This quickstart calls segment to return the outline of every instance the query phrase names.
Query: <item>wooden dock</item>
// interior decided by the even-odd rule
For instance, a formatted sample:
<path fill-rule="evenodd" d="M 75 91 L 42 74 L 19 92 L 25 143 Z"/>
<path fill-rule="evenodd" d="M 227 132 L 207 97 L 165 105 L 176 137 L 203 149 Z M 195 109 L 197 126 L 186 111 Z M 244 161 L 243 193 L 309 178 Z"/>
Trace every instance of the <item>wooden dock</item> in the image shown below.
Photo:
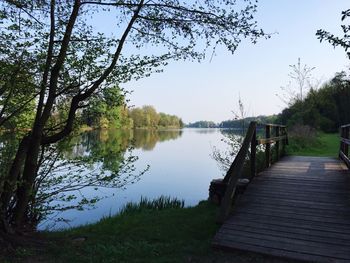
<path fill-rule="evenodd" d="M 238 199 L 232 212 L 214 237 L 213 246 L 217 248 L 234 249 L 249 251 L 310 262 L 350 262 L 350 174 L 344 163 L 334 158 L 312 157 L 285 157 L 264 171 L 254 177 L 244 193 Z"/>

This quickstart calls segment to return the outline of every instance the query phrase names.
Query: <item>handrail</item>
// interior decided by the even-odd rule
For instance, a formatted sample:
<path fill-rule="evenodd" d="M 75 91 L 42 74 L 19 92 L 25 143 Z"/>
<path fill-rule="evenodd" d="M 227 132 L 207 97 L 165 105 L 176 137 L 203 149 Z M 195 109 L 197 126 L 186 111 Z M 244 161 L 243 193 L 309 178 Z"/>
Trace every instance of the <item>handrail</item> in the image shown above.
<path fill-rule="evenodd" d="M 284 153 L 284 146 L 288 143 L 288 139 L 286 130 L 286 126 L 273 124 L 264 124 L 265 128 L 265 134 L 266 138 L 261 138 L 257 139 L 257 122 L 251 122 L 249 126 L 241 147 L 222 182 L 226 184 L 226 189 L 223 197 L 217 217 L 217 223 L 223 223 L 229 214 L 231 209 L 237 186 L 239 179 L 242 178 L 242 173 L 245 160 L 250 148 L 250 166 L 251 174 L 249 179 L 252 180 L 256 173 L 256 147 L 260 144 L 265 144 L 266 167 L 269 167 L 271 163 L 271 143 L 275 143 L 276 153 L 277 159 L 279 159 L 281 153 L 280 148 L 280 142 L 283 142 L 283 155 Z M 271 138 L 271 128 L 275 128 L 275 136 Z"/>
<path fill-rule="evenodd" d="M 349 150 L 350 140 L 349 138 L 350 124 L 346 124 L 348 125 L 342 125 L 340 128 L 340 141 L 339 158 L 344 161 L 348 168 L 350 168 Z"/>
<path fill-rule="evenodd" d="M 288 126 L 276 124 L 262 124 L 265 126 L 276 127 L 285 128 Z"/>

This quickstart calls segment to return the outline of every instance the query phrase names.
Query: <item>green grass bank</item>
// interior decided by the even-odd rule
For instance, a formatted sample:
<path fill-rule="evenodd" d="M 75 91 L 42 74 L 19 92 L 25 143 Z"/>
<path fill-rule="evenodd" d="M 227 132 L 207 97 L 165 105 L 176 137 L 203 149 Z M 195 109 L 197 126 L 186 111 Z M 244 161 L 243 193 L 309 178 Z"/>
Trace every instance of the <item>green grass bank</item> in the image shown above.
<path fill-rule="evenodd" d="M 165 203 L 154 200 L 144 204 L 130 205 L 123 211 L 119 215 L 103 219 L 98 223 L 58 232 L 50 232 L 42 233 L 41 238 L 47 244 L 43 247 L 21 247 L 11 253 L 0 258 L 0 262 L 134 262 L 237 262 L 290 262 L 288 261 L 256 254 L 239 251 L 231 252 L 218 251 L 211 248 L 211 241 L 219 226 L 215 222 L 217 207 L 204 200 L 194 207 L 184 208 L 181 202 L 174 200 Z M 161 203 L 165 204 L 158 207 L 154 203 Z"/>
<path fill-rule="evenodd" d="M 312 137 L 290 136 L 289 139 L 289 144 L 287 147 L 287 154 L 290 155 L 308 156 L 331 157 L 336 157 L 338 156 L 340 140 L 339 142 L 339 133 L 318 133 Z"/>

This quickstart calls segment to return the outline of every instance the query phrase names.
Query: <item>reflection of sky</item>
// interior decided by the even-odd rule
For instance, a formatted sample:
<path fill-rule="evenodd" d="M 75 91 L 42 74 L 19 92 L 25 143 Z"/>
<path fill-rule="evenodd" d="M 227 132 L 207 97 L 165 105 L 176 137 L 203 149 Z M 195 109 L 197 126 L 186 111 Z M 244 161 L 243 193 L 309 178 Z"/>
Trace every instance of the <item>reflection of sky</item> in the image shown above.
<path fill-rule="evenodd" d="M 216 163 L 210 156 L 212 152 L 212 146 L 216 146 L 220 148 L 225 147 L 221 141 L 222 135 L 220 131 L 215 129 L 211 129 L 206 131 L 202 129 L 184 129 L 182 136 L 175 140 L 171 140 L 157 143 L 155 147 L 152 151 L 144 151 L 141 149 L 135 149 L 134 154 L 140 157 L 135 166 L 140 170 L 144 169 L 148 164 L 151 166 L 149 171 L 143 175 L 140 181 L 134 184 L 128 185 L 126 190 L 120 189 L 100 189 L 98 192 L 90 188 L 82 191 L 85 195 L 92 197 L 97 195 L 106 196 L 114 196 L 104 199 L 97 204 L 97 208 L 91 210 L 81 211 L 72 210 L 61 213 L 57 216 L 71 220 L 70 227 L 97 221 L 102 217 L 117 213 L 120 208 L 127 202 L 138 202 L 142 196 L 153 199 L 163 195 L 174 197 L 185 200 L 185 204 L 188 206 L 196 205 L 199 201 L 206 199 L 208 195 L 209 184 L 212 179 L 221 177 L 221 173 Z M 57 223 L 55 228 L 63 228 L 69 226 L 65 223 Z M 53 223 L 47 222 L 39 227 L 42 229 Z"/>

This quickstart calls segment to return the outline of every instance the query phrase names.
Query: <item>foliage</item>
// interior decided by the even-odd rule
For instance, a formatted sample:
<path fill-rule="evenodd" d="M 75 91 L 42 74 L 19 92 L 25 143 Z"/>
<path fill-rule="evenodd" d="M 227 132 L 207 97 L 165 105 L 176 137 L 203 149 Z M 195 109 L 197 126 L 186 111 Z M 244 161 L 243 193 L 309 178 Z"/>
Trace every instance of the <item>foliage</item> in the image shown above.
<path fill-rule="evenodd" d="M 235 157 L 240 149 L 241 148 L 244 137 L 244 131 L 236 133 L 231 131 L 232 132 L 227 132 L 223 133 L 224 137 L 220 140 L 226 144 L 226 148 L 224 150 L 220 150 L 218 147 L 214 146 L 212 152 L 211 156 L 217 163 L 220 169 L 223 173 L 223 175 L 225 175 L 229 169 Z"/>
<path fill-rule="evenodd" d="M 336 74 L 336 76 L 330 81 L 317 90 L 311 89 L 303 101 L 295 101 L 278 116 L 278 121 L 289 126 L 300 125 L 307 125 L 318 130 L 321 130 L 325 132 L 334 132 L 338 130 L 339 126 L 350 122 L 350 108 L 347 106 L 350 105 L 350 80 L 344 71 Z"/>
<path fill-rule="evenodd" d="M 106 128 L 131 128 L 133 124 L 132 121 L 128 117 L 128 112 L 123 92 L 118 86 L 112 86 L 105 89 L 99 94 L 95 94 L 91 99 L 91 101 L 87 107 L 83 110 L 82 115 L 81 122 L 91 127 L 108 129 Z"/>
<path fill-rule="evenodd" d="M 180 118 L 176 116 L 163 113 L 158 113 L 153 106 L 146 105 L 141 108 L 134 108 L 129 111 L 129 118 L 131 118 L 134 128 L 149 128 L 153 129 L 160 128 L 181 128 L 184 126 L 183 122 Z"/>
<path fill-rule="evenodd" d="M 76 119 L 80 117 L 83 110 L 90 104 L 97 109 L 95 117 L 105 110 L 105 104 L 98 101 L 102 94 L 104 102 L 110 100 L 103 91 L 130 80 L 146 77 L 155 72 L 159 72 L 168 61 L 185 59 L 201 61 L 209 51 L 213 53 L 218 45 L 224 45 L 232 54 L 244 37 L 255 43 L 260 37 L 267 37 L 263 31 L 257 27 L 254 17 L 257 7 L 255 2 L 245 1 L 239 4 L 235 0 L 223 1 L 146 1 L 142 0 L 122 1 L 90 1 L 82 0 L 66 1 L 62 0 L 36 1 L 5 0 L 0 3 L 0 16 L 1 20 L 0 45 L 1 55 L 0 104 L 4 119 L 8 120 L 25 111 L 25 126 L 31 129 L 20 138 L 8 173 L 0 176 L 4 182 L 0 191 L 0 216 L 5 225 L 21 230 L 32 217 L 31 204 L 35 203 L 41 180 L 38 172 L 45 168 L 47 158 L 58 156 L 51 152 L 59 148 L 55 144 L 70 135 L 77 126 Z M 111 33 L 104 34 L 96 31 L 92 25 L 91 18 L 102 12 L 113 12 L 115 28 L 111 28 Z M 107 117 L 98 117 L 99 125 L 106 126 L 115 121 L 117 125 L 123 125 L 123 120 L 115 117 L 125 114 L 120 112 L 113 112 Z M 146 122 L 153 126 L 157 122 L 146 116 Z M 14 121 L 13 127 L 17 129 L 22 121 Z M 0 118 L 0 125 L 4 124 L 4 120 Z M 115 111 L 122 110 L 116 106 Z M 27 116 L 28 111 L 34 113 Z"/>
<path fill-rule="evenodd" d="M 148 170 L 148 166 L 139 170 L 135 168 L 135 163 L 138 159 L 133 153 L 133 148 L 130 144 L 132 139 L 128 131 L 123 130 L 113 132 L 105 130 L 84 133 L 80 135 L 70 136 L 56 145 L 51 146 L 50 150 L 45 152 L 46 156 L 44 158 L 35 183 L 35 191 L 36 199 L 30 202 L 31 210 L 31 221 L 35 224 L 46 219 L 49 215 L 53 215 L 56 221 L 64 220 L 59 217 L 59 212 L 71 209 L 76 209 L 81 210 L 94 207 L 98 201 L 109 196 L 103 196 L 97 192 L 104 188 L 123 188 L 140 180 L 141 176 Z M 92 191 L 87 191 L 88 195 L 83 191 L 86 188 L 97 191 L 95 195 Z"/>
<path fill-rule="evenodd" d="M 218 126 L 218 124 L 217 124 L 212 121 L 195 121 L 197 122 L 187 124 L 186 127 L 191 128 L 217 128 Z"/>
<path fill-rule="evenodd" d="M 281 87 L 282 93 L 277 95 L 286 105 L 290 105 L 299 101 L 303 101 L 304 97 L 308 93 L 310 89 L 316 89 L 318 85 L 313 82 L 312 76 L 312 72 L 316 67 L 310 67 L 306 65 L 301 65 L 301 61 L 299 57 L 297 65 L 289 65 L 291 72 L 287 75 L 291 78 L 287 85 Z"/>
<path fill-rule="evenodd" d="M 350 51 L 348 51 L 350 47 L 350 24 L 342 24 L 341 27 L 344 34 L 342 38 L 338 37 L 331 33 L 327 31 L 320 29 L 317 31 L 316 35 L 320 42 L 325 41 L 329 42 L 329 43 L 335 47 L 339 46 L 343 48 L 345 51 L 349 59 L 350 59 Z M 350 13 L 350 9 L 343 11 L 342 12 L 342 16 L 341 21 L 345 21 L 347 18 L 349 22 Z"/>
<path fill-rule="evenodd" d="M 219 127 L 222 128 L 242 129 L 242 127 L 248 127 L 250 122 L 253 121 L 255 121 L 259 123 L 265 123 L 263 124 L 270 123 L 276 123 L 277 119 L 277 116 L 275 115 L 267 116 L 259 115 L 261 116 L 253 117 L 247 117 L 243 119 L 227 120 L 220 123 Z"/>

